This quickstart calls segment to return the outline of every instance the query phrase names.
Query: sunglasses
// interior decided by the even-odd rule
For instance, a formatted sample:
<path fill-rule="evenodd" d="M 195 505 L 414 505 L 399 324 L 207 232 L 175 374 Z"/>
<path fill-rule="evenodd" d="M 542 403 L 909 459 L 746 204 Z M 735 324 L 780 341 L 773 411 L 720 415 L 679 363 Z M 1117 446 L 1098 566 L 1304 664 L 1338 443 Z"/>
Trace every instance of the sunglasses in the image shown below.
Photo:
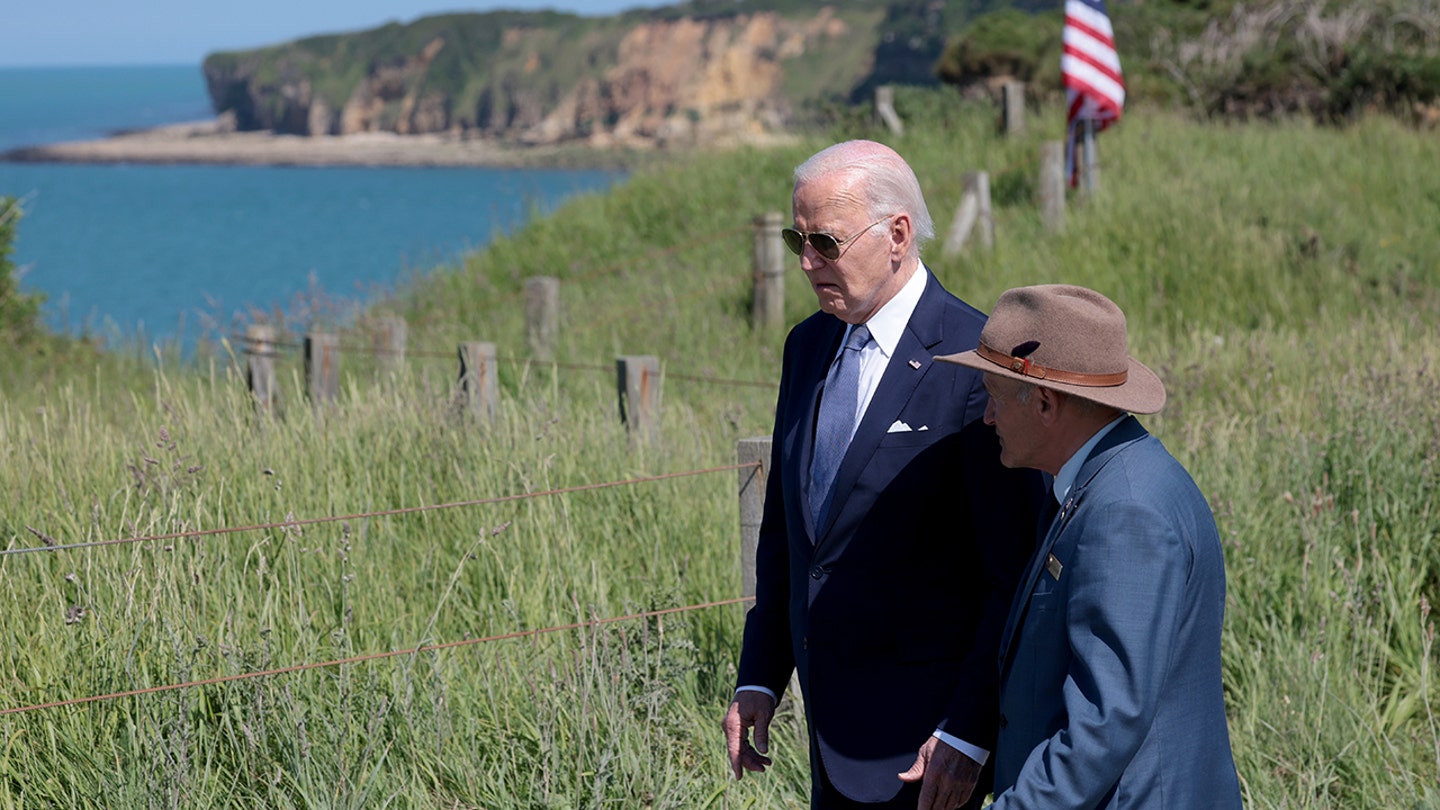
<path fill-rule="evenodd" d="M 837 260 L 846 246 L 878 224 L 899 215 L 891 214 L 876 220 L 845 239 L 838 240 L 830 234 L 821 232 L 809 233 L 790 228 L 782 228 L 781 235 L 788 249 L 797 256 L 801 255 L 806 241 L 823 258 L 830 261 Z"/>

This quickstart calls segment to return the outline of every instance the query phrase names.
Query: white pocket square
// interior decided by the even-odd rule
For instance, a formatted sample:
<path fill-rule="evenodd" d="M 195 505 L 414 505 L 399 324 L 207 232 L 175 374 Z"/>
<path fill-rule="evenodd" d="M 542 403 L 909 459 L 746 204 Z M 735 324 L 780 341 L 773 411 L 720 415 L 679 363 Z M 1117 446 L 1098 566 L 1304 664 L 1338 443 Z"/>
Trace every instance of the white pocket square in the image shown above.
<path fill-rule="evenodd" d="M 897 420 L 888 428 L 887 433 L 911 432 L 913 429 L 906 423 L 902 420 Z M 918 430 L 928 430 L 928 426 L 921 426 Z"/>

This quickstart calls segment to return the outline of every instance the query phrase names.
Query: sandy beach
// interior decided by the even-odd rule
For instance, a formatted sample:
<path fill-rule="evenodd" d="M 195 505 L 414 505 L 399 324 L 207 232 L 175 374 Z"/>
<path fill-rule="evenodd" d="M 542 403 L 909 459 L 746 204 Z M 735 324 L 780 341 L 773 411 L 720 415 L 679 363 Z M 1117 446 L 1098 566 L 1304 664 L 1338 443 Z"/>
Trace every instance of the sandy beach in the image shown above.
<path fill-rule="evenodd" d="M 511 146 L 485 140 L 433 134 L 399 135 L 392 133 L 369 133 L 340 136 L 311 137 L 258 132 L 227 131 L 218 121 L 199 121 L 113 135 L 105 138 L 18 148 L 0 154 L 0 161 L 19 162 L 268 165 L 309 166 L 505 167 L 534 166 L 605 166 L 623 162 L 621 154 L 609 150 L 572 146 Z"/>

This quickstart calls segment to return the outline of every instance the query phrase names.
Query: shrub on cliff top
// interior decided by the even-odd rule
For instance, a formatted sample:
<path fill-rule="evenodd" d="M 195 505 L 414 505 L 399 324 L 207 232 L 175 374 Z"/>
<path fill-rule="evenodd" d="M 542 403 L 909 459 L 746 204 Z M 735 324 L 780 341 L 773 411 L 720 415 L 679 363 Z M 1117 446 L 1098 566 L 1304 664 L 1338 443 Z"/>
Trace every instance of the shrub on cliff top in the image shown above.
<path fill-rule="evenodd" d="M 1130 102 L 1182 103 L 1201 115 L 1232 118 L 1271 117 L 1299 114 L 1330 122 L 1351 120 L 1357 112 L 1376 108 L 1433 126 L 1440 117 L 1435 100 L 1440 94 L 1440 8 L 1411 0 L 1263 0 L 1248 3 L 1231 0 L 1113 0 L 1108 4 Z M 951 38 L 935 67 L 940 80 L 964 89 L 1008 75 L 1026 82 L 1032 99 L 1054 98 L 1060 91 L 1061 13 L 1052 7 L 1040 13 L 1026 13 L 1020 5 L 979 15 Z"/>
<path fill-rule="evenodd" d="M 960 85 L 1007 76 L 1026 82 L 1045 80 L 1058 86 L 1058 66 L 1061 41 L 1061 19 L 1058 11 L 1036 16 L 1018 9 L 1007 9 L 982 16 L 976 19 L 948 44 L 936 67 L 936 75 L 946 83 Z"/>
<path fill-rule="evenodd" d="M 7 344 L 26 343 L 41 333 L 39 311 L 44 296 L 37 294 L 23 294 L 19 291 L 15 265 L 10 259 L 15 232 L 15 227 L 23 212 L 19 202 L 14 197 L 0 197 L 0 342 Z"/>

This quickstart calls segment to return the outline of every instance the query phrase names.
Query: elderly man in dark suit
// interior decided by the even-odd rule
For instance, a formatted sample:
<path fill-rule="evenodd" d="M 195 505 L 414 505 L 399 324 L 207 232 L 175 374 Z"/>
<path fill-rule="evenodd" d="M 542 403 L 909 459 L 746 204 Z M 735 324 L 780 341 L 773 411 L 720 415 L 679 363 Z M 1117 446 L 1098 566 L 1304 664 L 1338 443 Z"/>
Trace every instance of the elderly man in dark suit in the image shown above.
<path fill-rule="evenodd" d="M 1010 611 L 1000 649 L 1001 705 L 993 810 L 1126 810 L 1239 810 L 1241 794 L 1229 743 L 1221 677 L 1221 633 L 1225 596 L 1224 562 L 1217 529 L 1207 501 L 1184 468 L 1129 413 L 1155 413 L 1166 403 L 1165 387 L 1151 370 L 1128 355 L 1124 313 L 1101 293 L 1067 284 L 1012 289 L 1001 296 L 973 351 L 937 358 L 984 372 L 991 401 L 984 419 L 998 431 L 1006 466 L 1035 468 L 1054 476 L 1043 534 Z"/>
<path fill-rule="evenodd" d="M 820 310 L 793 329 L 786 340 L 757 560 L 756 603 L 747 616 L 735 698 L 723 722 L 734 776 L 766 769 L 769 727 L 777 700 L 797 672 L 809 730 L 813 808 L 885 807 L 951 810 L 984 797 L 997 721 L 995 658 L 1004 617 L 1033 539 L 1040 485 L 1038 476 L 1002 467 L 994 431 L 981 420 L 987 403 L 980 373 L 932 361 L 935 355 L 973 347 L 985 316 L 946 291 L 920 261 L 920 246 L 934 231 L 915 173 L 897 153 L 877 142 L 851 141 L 824 149 L 795 170 L 792 227 L 783 233 L 818 297 Z"/>

